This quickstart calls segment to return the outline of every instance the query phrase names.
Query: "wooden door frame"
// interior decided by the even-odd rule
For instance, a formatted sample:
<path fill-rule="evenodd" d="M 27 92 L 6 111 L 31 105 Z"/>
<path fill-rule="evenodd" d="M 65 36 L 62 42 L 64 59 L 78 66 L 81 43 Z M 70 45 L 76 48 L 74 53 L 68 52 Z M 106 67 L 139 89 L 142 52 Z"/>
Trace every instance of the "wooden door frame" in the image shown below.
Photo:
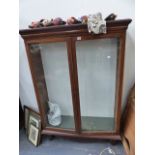
<path fill-rule="evenodd" d="M 77 131 L 75 132 L 80 134 L 82 130 L 81 125 L 80 103 L 79 91 L 78 76 L 77 66 L 76 51 L 76 45 L 77 37 L 69 37 L 65 38 L 57 38 L 37 39 L 25 42 L 26 49 L 31 71 L 34 86 L 38 104 L 40 113 L 41 114 L 43 129 L 46 128 L 50 129 L 46 125 L 47 121 L 45 109 L 40 101 L 39 97 L 40 98 L 37 86 L 36 74 L 34 72 L 34 67 L 32 63 L 30 51 L 30 45 L 32 44 L 47 43 L 62 42 L 66 42 L 67 47 L 67 51 L 69 68 L 70 80 L 71 87 L 72 101 L 74 114 L 75 131 Z M 96 131 L 91 133 L 94 135 L 98 133 L 119 133 L 120 127 L 120 123 L 121 103 L 122 90 L 123 80 L 124 60 L 125 44 L 125 33 L 120 32 L 122 33 L 116 33 L 108 35 L 97 36 L 83 35 L 78 35 L 82 38 L 81 39 L 80 41 L 87 40 L 93 40 L 111 38 L 118 38 L 120 43 L 118 49 L 119 49 L 118 53 L 119 53 L 118 57 L 117 72 L 116 84 L 117 84 L 116 88 L 116 92 L 115 115 L 115 127 L 114 131 Z M 74 130 L 70 129 L 61 129 L 56 127 L 53 128 L 51 128 L 52 131 L 66 132 L 67 131 L 74 131 Z M 44 89 L 48 96 L 46 82 L 45 83 L 44 81 L 46 90 Z M 86 132 L 82 132 L 85 133 L 89 133 L 92 131 L 88 131 Z M 40 62 L 42 63 L 41 56 L 40 58 Z M 42 69 L 43 75 L 44 77 L 44 72 Z M 41 67 L 43 66 L 38 66 Z"/>

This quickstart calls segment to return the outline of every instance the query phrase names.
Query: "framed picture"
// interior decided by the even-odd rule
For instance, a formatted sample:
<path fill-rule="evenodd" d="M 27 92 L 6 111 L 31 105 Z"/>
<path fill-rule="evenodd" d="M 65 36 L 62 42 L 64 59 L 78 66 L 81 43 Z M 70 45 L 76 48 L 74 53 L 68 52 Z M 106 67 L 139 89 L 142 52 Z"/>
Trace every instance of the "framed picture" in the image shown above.
<path fill-rule="evenodd" d="M 40 132 L 38 128 L 37 128 L 32 124 L 30 124 L 29 129 L 29 133 L 28 138 L 30 142 L 36 146 L 38 145 L 39 136 Z"/>
<path fill-rule="evenodd" d="M 39 135 L 41 130 L 41 119 L 39 114 L 33 110 L 26 106 L 24 106 L 25 121 L 25 124 L 26 134 L 29 138 L 30 128 L 31 124 L 32 125 L 38 129 L 39 131 Z M 40 135 L 39 136 L 39 140 L 40 140 Z M 39 141 L 37 142 L 39 143 Z"/>
<path fill-rule="evenodd" d="M 38 128 L 39 130 L 40 126 L 40 120 L 37 119 L 39 118 L 34 117 L 31 113 L 29 116 L 29 124 L 31 124 Z"/>
<path fill-rule="evenodd" d="M 25 129 L 27 129 L 28 119 L 29 114 L 29 110 L 28 107 L 24 106 L 24 125 Z"/>

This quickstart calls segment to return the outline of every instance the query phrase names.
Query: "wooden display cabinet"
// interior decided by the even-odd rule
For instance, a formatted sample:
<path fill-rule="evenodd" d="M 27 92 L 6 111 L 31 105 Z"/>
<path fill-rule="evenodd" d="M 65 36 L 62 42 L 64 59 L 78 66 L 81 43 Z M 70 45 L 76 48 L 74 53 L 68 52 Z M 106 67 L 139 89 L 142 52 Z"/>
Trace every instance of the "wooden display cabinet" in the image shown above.
<path fill-rule="evenodd" d="M 42 28 L 20 30 L 20 34 L 24 40 L 28 59 L 32 76 L 36 96 L 42 123 L 42 134 L 84 138 L 96 138 L 105 139 L 120 140 L 120 127 L 121 107 L 122 97 L 123 75 L 124 63 L 125 47 L 126 31 L 131 20 L 131 19 L 108 21 L 107 24 L 107 34 L 88 34 L 87 25 L 82 24 L 57 26 Z M 48 123 L 47 115 L 49 108 L 47 103 L 49 100 L 60 105 L 62 116 L 62 123 L 58 126 L 53 126 Z"/>

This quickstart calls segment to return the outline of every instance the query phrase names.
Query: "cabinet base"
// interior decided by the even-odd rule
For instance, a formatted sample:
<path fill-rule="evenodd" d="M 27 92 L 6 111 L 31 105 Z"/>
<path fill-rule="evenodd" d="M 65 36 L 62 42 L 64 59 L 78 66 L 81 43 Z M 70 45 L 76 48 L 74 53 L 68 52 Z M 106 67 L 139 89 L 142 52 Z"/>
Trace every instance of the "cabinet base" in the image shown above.
<path fill-rule="evenodd" d="M 42 135 L 53 135 L 65 137 L 76 138 L 80 138 L 95 139 L 99 139 L 114 140 L 119 140 L 120 142 L 121 138 L 120 134 L 112 133 L 80 133 L 80 134 L 73 132 L 65 132 L 53 131 L 48 129 L 44 129 L 43 131 L 42 129 Z"/>

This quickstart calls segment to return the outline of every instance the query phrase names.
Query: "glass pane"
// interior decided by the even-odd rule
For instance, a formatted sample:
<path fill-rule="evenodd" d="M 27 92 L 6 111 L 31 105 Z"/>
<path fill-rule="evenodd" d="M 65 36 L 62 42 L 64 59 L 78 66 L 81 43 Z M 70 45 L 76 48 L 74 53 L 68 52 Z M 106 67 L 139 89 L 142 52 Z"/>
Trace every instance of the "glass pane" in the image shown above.
<path fill-rule="evenodd" d="M 113 131 L 115 126 L 114 118 L 115 100 L 115 95 L 116 75 L 117 59 L 118 43 L 117 39 L 98 39 L 98 40 L 76 41 L 76 52 L 77 58 L 78 74 L 79 86 L 80 102 L 81 112 L 82 128 L 83 130 L 102 131 Z"/>
<path fill-rule="evenodd" d="M 43 67 L 44 77 L 46 84 L 48 96 L 50 103 L 47 102 L 48 109 L 47 112 L 48 127 L 64 128 L 69 129 L 73 129 L 74 127 L 74 119 L 72 103 L 71 91 L 70 82 L 69 71 L 68 60 L 66 43 L 64 42 L 60 42 L 58 43 L 50 43 L 34 45 L 31 46 L 31 52 L 32 50 L 35 55 L 35 50 L 39 49 Z"/>

